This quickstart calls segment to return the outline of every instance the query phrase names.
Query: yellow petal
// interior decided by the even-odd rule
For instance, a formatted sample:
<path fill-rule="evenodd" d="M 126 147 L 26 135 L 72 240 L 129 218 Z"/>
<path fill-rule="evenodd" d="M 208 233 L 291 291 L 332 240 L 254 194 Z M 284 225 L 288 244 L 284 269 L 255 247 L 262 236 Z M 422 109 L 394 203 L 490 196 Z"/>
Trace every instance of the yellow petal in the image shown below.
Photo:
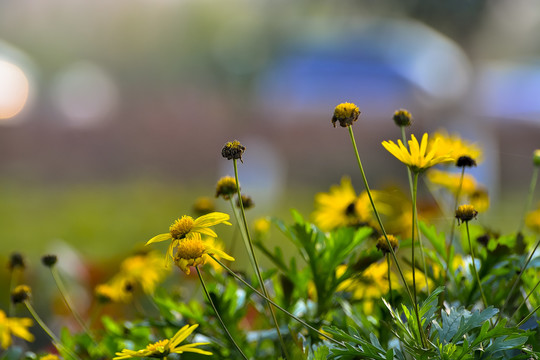
<path fill-rule="evenodd" d="M 163 233 L 165 234 L 160 234 L 155 236 L 146 242 L 148 243 L 144 244 L 147 245 L 153 243 L 160 242 L 168 240 L 172 238 L 170 234 L 171 233 Z"/>
<path fill-rule="evenodd" d="M 222 223 L 226 224 L 231 225 L 228 221 L 231 217 L 227 214 L 219 212 L 213 212 L 208 214 L 207 214 L 200 217 L 195 220 L 193 226 L 195 228 L 207 227 L 215 225 Z"/>

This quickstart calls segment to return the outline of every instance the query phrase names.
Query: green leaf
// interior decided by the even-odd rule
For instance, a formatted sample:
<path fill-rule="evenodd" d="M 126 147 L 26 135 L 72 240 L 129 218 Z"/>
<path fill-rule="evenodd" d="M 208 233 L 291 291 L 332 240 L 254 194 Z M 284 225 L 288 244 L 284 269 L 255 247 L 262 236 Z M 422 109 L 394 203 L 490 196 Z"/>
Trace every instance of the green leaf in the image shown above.
<path fill-rule="evenodd" d="M 319 346 L 314 353 L 313 360 L 326 360 L 330 352 L 329 348 L 327 346 L 321 345 L 323 346 Z"/>
<path fill-rule="evenodd" d="M 442 233 L 437 233 L 436 229 L 433 225 L 429 227 L 423 221 L 419 221 L 419 227 L 421 231 L 428 240 L 439 255 L 446 259 L 447 255 L 445 239 L 445 234 L 441 232 Z"/>

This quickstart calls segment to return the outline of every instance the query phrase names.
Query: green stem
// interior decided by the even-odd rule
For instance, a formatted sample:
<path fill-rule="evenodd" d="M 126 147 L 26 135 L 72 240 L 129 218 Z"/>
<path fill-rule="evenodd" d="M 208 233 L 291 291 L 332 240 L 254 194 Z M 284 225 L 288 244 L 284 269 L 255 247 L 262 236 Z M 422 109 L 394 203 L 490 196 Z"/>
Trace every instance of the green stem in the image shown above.
<path fill-rule="evenodd" d="M 417 234 L 420 246 L 422 261 L 427 293 L 430 295 L 430 290 L 428 282 L 427 269 L 422 241 L 418 223 L 418 215 L 416 212 L 416 220 Z M 412 174 L 411 168 L 407 167 L 407 171 L 410 191 L 411 197 L 416 197 L 414 190 Z M 405 127 L 401 125 L 401 132 L 403 144 L 407 147 L 406 143 L 407 144 L 405 131 Z M 415 211 L 417 211 L 416 209 L 415 207 Z"/>
<path fill-rule="evenodd" d="M 532 294 L 535 293 L 536 288 L 540 285 L 540 279 L 533 288 L 528 294 L 526 297 L 521 303 L 511 316 L 510 318 L 513 318 L 517 313 L 520 309 L 527 301 Z"/>
<path fill-rule="evenodd" d="M 527 316 L 516 325 L 518 328 L 523 325 L 526 321 L 540 309 L 540 305 L 538 305 L 534 310 L 530 312 Z"/>
<path fill-rule="evenodd" d="M 523 266 L 521 268 L 518 276 L 514 281 L 512 286 L 508 294 L 499 314 L 497 321 L 498 321 L 510 300 L 511 296 L 522 277 L 523 274 L 525 270 L 537 249 L 540 244 L 540 239 L 539 239 L 536 244 L 533 250 L 532 250 Z"/>
<path fill-rule="evenodd" d="M 82 328 L 95 343 L 97 342 L 94 337 L 79 314 L 71 304 L 71 301 L 64 285 L 57 270 L 57 267 L 53 265 L 50 268 L 51 273 L 57 286 L 60 293 L 69 311 L 72 313 L 76 320 Z"/>
<path fill-rule="evenodd" d="M 478 273 L 476 266 L 475 259 L 474 250 L 471 241 L 468 224 L 468 221 L 465 221 L 466 228 L 468 241 L 469 246 L 472 258 L 472 261 L 473 271 L 479 287 L 483 303 L 484 303 L 484 307 L 487 308 L 488 306 L 487 300 L 484 293 Z"/>
<path fill-rule="evenodd" d="M 387 242 L 390 252 L 398 270 L 399 275 L 408 295 L 410 300 L 413 305 L 414 303 L 412 294 L 403 274 L 403 272 L 399 263 L 395 252 L 389 240 L 381 219 L 374 202 L 370 189 L 361 161 L 355 140 L 353 131 L 351 126 L 348 127 L 351 140 L 353 146 L 357 161 L 362 177 L 371 205 L 380 228 Z"/>
<path fill-rule="evenodd" d="M 275 307 L 289 316 L 300 323 L 307 328 L 315 332 L 326 339 L 339 345 L 343 346 L 344 344 L 330 337 L 296 316 L 285 309 L 267 297 L 252 286 L 243 279 L 237 274 L 218 259 L 210 254 L 211 257 L 217 262 L 235 278 L 253 291 L 262 298 L 271 303 Z"/>
<path fill-rule="evenodd" d="M 402 283 L 403 283 L 410 300 L 414 307 L 423 346 L 427 346 L 426 341 L 423 335 L 423 331 L 421 323 L 419 320 L 419 316 L 418 309 L 416 305 L 416 298 L 412 294 L 403 274 L 401 267 L 398 261 L 394 250 L 389 240 L 381 219 L 374 202 L 361 161 L 355 140 L 353 131 L 352 126 L 348 126 L 350 136 L 351 140 L 357 160 L 357 161 L 369 199 L 375 215 L 382 232 L 387 242 L 390 252 L 398 270 Z"/>
<path fill-rule="evenodd" d="M 539 166 L 534 166 L 533 172 L 530 185 L 527 199 L 522 220 L 518 229 L 518 234 L 521 233 L 524 225 L 526 216 L 528 211 L 530 207 L 534 196 L 535 188 L 537 183 L 539 168 Z"/>
<path fill-rule="evenodd" d="M 388 279 L 389 289 L 390 301 L 390 305 L 393 309 L 394 304 L 393 303 L 393 301 L 392 287 L 391 280 L 391 260 L 389 255 L 387 253 L 386 255 L 388 271 Z"/>
<path fill-rule="evenodd" d="M 63 345 L 57 337 L 43 321 L 37 313 L 29 301 L 25 299 L 24 303 L 26 307 L 36 321 L 39 325 L 47 334 L 52 340 L 53 344 L 59 352 L 63 352 L 72 358 L 76 360 L 80 360 L 77 355 L 73 353 Z"/>
<path fill-rule="evenodd" d="M 237 185 L 239 184 L 238 167 L 237 160 L 233 158 L 233 162 L 237 192 L 245 233 L 244 232 L 248 252 L 252 256 L 254 267 L 256 273 L 262 290 L 265 296 L 269 299 L 270 297 L 264 283 L 264 280 L 261 274 L 260 269 L 251 238 L 243 204 L 241 196 L 240 187 Z M 267 306 L 270 311 L 277 333 L 283 352 L 285 360 L 290 358 L 287 351 L 286 346 L 281 333 L 274 310 L 270 303 L 267 300 Z"/>
<path fill-rule="evenodd" d="M 447 246 L 447 253 L 446 264 L 446 268 L 445 272 L 447 272 L 449 268 L 450 256 L 451 251 L 450 251 L 453 244 L 453 240 L 456 226 L 456 222 L 457 218 L 453 215 L 452 225 L 450 231 L 450 235 L 449 240 Z M 453 210 L 453 214 L 455 215 L 455 211 L 457 210 L 458 206 L 459 199 L 461 192 L 463 184 L 464 179 L 465 167 L 462 167 L 462 168 L 459 185 L 457 190 L 456 192 Z"/>
<path fill-rule="evenodd" d="M 202 276 L 198 267 L 199 266 L 195 266 L 199 279 L 206 296 L 214 311 L 217 318 L 225 332 L 236 349 L 241 355 L 244 359 L 248 360 L 248 358 L 242 351 L 231 335 L 221 317 L 208 291 Z"/>

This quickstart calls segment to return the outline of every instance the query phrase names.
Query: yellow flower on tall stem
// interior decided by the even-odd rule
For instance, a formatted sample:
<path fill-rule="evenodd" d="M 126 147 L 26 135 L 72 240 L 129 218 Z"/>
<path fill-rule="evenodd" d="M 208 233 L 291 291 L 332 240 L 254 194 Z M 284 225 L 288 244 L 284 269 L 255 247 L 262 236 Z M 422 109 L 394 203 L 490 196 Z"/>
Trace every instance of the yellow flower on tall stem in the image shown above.
<path fill-rule="evenodd" d="M 178 243 L 177 250 L 174 260 L 175 264 L 184 272 L 189 275 L 191 266 L 196 266 L 205 264 L 208 258 L 208 255 L 213 255 L 219 258 L 222 258 L 229 261 L 234 261 L 235 259 L 220 249 L 211 241 L 203 241 L 199 233 L 195 233 L 191 238 L 182 240 Z"/>
<path fill-rule="evenodd" d="M 415 136 L 411 133 L 411 140 L 408 141 L 409 149 L 406 148 L 401 140 L 398 140 L 398 145 L 392 141 L 383 141 L 382 144 L 385 148 L 387 150 L 399 160 L 408 166 L 414 174 L 415 173 L 422 172 L 435 165 L 442 163 L 453 161 L 455 159 L 448 153 L 444 153 L 439 145 L 438 141 L 433 142 L 429 151 L 428 150 L 428 135 L 426 132 L 422 138 L 421 142 L 419 143 Z"/>
<path fill-rule="evenodd" d="M 146 349 L 138 350 L 132 350 L 126 349 L 116 353 L 116 357 L 112 360 L 117 360 L 148 357 L 155 358 L 165 358 L 171 353 L 181 354 L 185 352 L 191 352 L 206 355 L 212 355 L 212 353 L 208 351 L 196 348 L 198 346 L 210 344 L 208 343 L 195 343 L 179 346 L 179 344 L 187 338 L 198 326 L 198 324 L 190 325 L 186 325 L 179 330 L 171 339 L 166 339 L 147 345 Z"/>
<path fill-rule="evenodd" d="M 127 282 L 139 284 L 144 292 L 151 295 L 154 291 L 157 285 L 163 281 L 169 272 L 164 266 L 164 261 L 162 256 L 156 251 L 149 251 L 151 252 L 137 254 L 127 258 L 120 264 L 120 271 L 117 276 L 126 280 Z"/>
<path fill-rule="evenodd" d="M 440 130 L 432 134 L 431 140 L 428 145 L 429 150 L 434 149 L 436 156 L 441 155 L 450 154 L 451 157 L 457 160 L 461 157 L 465 156 L 475 160 L 476 162 L 480 162 L 482 159 L 482 154 L 481 150 L 477 145 L 462 139 L 459 135 L 455 134 L 450 135 L 444 130 Z"/>
<path fill-rule="evenodd" d="M 228 214 L 217 212 L 213 212 L 194 219 L 190 216 L 185 215 L 175 221 L 169 228 L 169 232 L 157 235 L 150 239 L 145 245 L 170 240 L 172 241 L 167 250 L 167 257 L 173 258 L 174 247 L 178 245 L 181 240 L 185 239 L 189 239 L 201 234 L 213 237 L 217 237 L 217 234 L 209 227 L 222 223 L 228 225 L 232 225 L 228 221 L 230 217 Z"/>
<path fill-rule="evenodd" d="M 12 344 L 12 335 L 19 337 L 27 341 L 32 342 L 34 341 L 34 336 L 27 329 L 32 326 L 33 322 L 30 318 L 23 318 L 7 317 L 4 311 L 0 310 L 0 344 L 1 348 L 6 349 Z"/>

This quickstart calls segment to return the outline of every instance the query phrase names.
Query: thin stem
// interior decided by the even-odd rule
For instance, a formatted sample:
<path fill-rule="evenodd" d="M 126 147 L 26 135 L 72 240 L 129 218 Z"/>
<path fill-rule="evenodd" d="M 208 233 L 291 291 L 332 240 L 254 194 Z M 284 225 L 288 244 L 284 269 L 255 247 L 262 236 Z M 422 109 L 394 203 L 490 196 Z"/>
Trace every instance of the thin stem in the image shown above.
<path fill-rule="evenodd" d="M 390 301 L 390 305 L 393 309 L 394 304 L 393 303 L 393 301 L 392 287 L 391 280 L 391 260 L 389 255 L 387 253 L 386 255 L 388 272 L 388 281 L 389 289 Z"/>
<path fill-rule="evenodd" d="M 522 220 L 518 229 L 518 234 L 521 233 L 525 222 L 526 215 L 531 205 L 534 196 L 535 188 L 537 183 L 539 168 L 539 166 L 534 166 L 533 173 L 531 179 L 531 183 L 530 183 L 528 195 L 523 215 Z"/>
<path fill-rule="evenodd" d="M 540 305 L 538 305 L 534 310 L 530 312 L 527 316 L 516 325 L 518 328 L 523 325 L 526 321 L 540 309 Z"/>
<path fill-rule="evenodd" d="M 497 321 L 498 321 L 503 312 L 506 308 L 515 289 L 521 279 L 524 272 L 529 263 L 538 247 L 540 244 L 540 239 L 539 239 L 536 244 L 533 250 L 532 250 L 523 266 L 521 268 L 518 276 L 514 281 L 512 286 L 508 294 L 499 314 Z"/>
<path fill-rule="evenodd" d="M 365 187 L 367 193 L 373 210 L 378 223 L 385 238 L 387 242 L 390 252 L 398 270 L 402 283 L 403 283 L 410 300 L 413 305 L 414 302 L 412 294 L 403 274 L 401 267 L 398 262 L 396 254 L 389 240 L 381 219 L 374 202 L 361 161 L 355 140 L 353 131 L 351 126 L 348 126 L 350 136 L 351 140 L 357 160 L 358 165 L 360 170 Z"/>
<path fill-rule="evenodd" d="M 468 241 L 469 246 L 472 258 L 472 262 L 474 274 L 478 284 L 483 302 L 484 303 L 484 307 L 487 308 L 488 306 L 487 300 L 484 293 L 478 273 L 476 266 L 475 259 L 474 250 L 471 241 L 468 224 L 468 221 L 465 221 L 466 228 Z"/>
<path fill-rule="evenodd" d="M 255 271 L 257 275 L 260 285 L 266 298 L 269 299 L 270 297 L 266 288 L 255 253 L 248 226 L 240 190 L 239 183 L 238 169 L 237 160 L 233 158 L 233 163 L 234 169 L 238 200 L 240 207 L 244 228 L 245 242 L 249 254 L 251 254 Z M 288 353 L 277 320 L 274 310 L 267 300 L 267 306 L 270 311 L 278 336 L 283 352 L 285 359 L 289 359 Z"/>
<path fill-rule="evenodd" d="M 79 360 L 78 356 L 74 354 L 68 349 L 64 346 L 56 336 L 50 329 L 43 321 L 37 313 L 29 301 L 25 299 L 24 303 L 26 307 L 36 321 L 39 325 L 47 334 L 52 340 L 53 344 L 59 352 L 64 352 L 72 358 L 78 360 Z"/>
<path fill-rule="evenodd" d="M 417 234 L 420 246 L 425 282 L 426 282 L 426 289 L 429 296 L 430 294 L 430 290 L 428 282 L 427 269 L 422 241 L 418 223 L 418 215 L 416 212 L 416 220 Z M 407 166 L 407 171 L 410 191 L 411 197 L 416 197 L 414 190 L 412 174 L 411 169 Z M 405 127 L 401 125 L 401 131 L 402 139 L 404 146 L 407 146 L 406 136 L 405 131 Z M 415 207 L 415 211 L 417 211 L 416 209 Z"/>
<path fill-rule="evenodd" d="M 526 297 L 521 303 L 511 316 L 510 318 L 513 318 L 520 309 L 527 301 L 532 294 L 535 293 L 536 288 L 540 285 L 540 279 L 533 288 L 528 294 Z"/>
<path fill-rule="evenodd" d="M 244 359 L 248 360 L 248 358 L 242 351 L 231 335 L 221 317 L 220 316 L 218 311 L 208 291 L 202 276 L 198 267 L 199 266 L 195 266 L 199 279 L 206 296 L 214 311 L 217 318 L 225 332 L 236 349 L 241 355 Z"/>
<path fill-rule="evenodd" d="M 384 236 L 386 240 L 394 261 L 398 270 L 398 272 L 406 290 L 410 300 L 414 307 L 419 329 L 420 335 L 422 340 L 422 344 L 425 348 L 427 346 L 419 316 L 418 309 L 416 305 L 416 297 L 412 295 L 412 294 L 403 274 L 402 270 L 397 259 L 395 252 L 389 240 L 386 232 L 383 225 L 379 214 L 376 208 L 363 168 L 356 144 L 353 131 L 352 126 L 348 126 L 350 136 L 359 167 L 370 202 L 379 225 Z"/>
<path fill-rule="evenodd" d="M 208 254 L 217 262 L 235 278 L 253 291 L 262 298 L 271 303 L 275 307 L 303 325 L 304 326 L 315 332 L 326 339 L 339 345 L 343 345 L 344 344 L 330 337 L 317 329 L 298 317 L 288 311 L 267 297 L 252 286 L 243 279 L 237 274 L 218 259 L 211 254 Z"/>
<path fill-rule="evenodd" d="M 61 278 L 58 272 L 57 267 L 53 265 L 49 268 L 54 279 L 60 293 L 68 309 L 72 313 L 76 320 L 82 328 L 89 336 L 95 343 L 95 339 L 83 320 L 79 314 L 71 304 L 71 301 Z"/>
<path fill-rule="evenodd" d="M 451 252 L 450 250 L 453 244 L 453 240 L 456 226 L 456 220 L 457 220 L 455 216 L 453 216 L 452 225 L 450 231 L 450 235 L 449 240 L 447 246 L 447 250 L 446 267 L 445 272 L 447 272 L 449 267 L 450 257 Z M 462 188 L 464 179 L 465 167 L 462 167 L 462 168 L 459 185 L 457 190 L 456 192 L 453 210 L 453 214 L 454 214 L 458 207 L 459 198 L 461 193 Z"/>

